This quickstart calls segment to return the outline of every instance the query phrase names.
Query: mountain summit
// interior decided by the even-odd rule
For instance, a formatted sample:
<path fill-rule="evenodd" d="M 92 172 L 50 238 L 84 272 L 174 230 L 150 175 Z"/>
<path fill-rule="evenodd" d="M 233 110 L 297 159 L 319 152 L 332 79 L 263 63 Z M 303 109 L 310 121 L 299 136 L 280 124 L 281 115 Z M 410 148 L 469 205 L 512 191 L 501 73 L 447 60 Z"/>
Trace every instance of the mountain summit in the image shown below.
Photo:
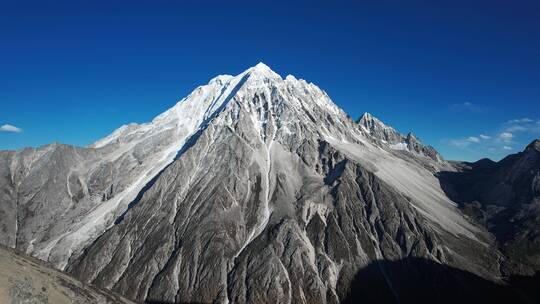
<path fill-rule="evenodd" d="M 370 137 L 394 150 L 406 151 L 414 154 L 417 156 L 424 156 L 430 158 L 436 162 L 443 163 L 443 158 L 433 147 L 424 145 L 410 132 L 406 135 L 401 134 L 393 128 L 386 125 L 380 120 L 369 113 L 365 112 L 357 122 L 358 124 Z"/>
<path fill-rule="evenodd" d="M 87 148 L 58 145 L 0 153 L 1 212 L 0 225 L 5 232 L 0 241 L 47 261 L 87 282 L 112 290 L 137 301 L 181 303 L 336 303 L 345 301 L 351 290 L 366 284 L 357 275 L 361 269 L 371 269 L 374 277 L 383 277 L 396 299 L 400 299 L 399 276 L 381 266 L 381 261 L 415 260 L 399 267 L 402 271 L 413 274 L 420 260 L 474 274 L 481 280 L 500 281 L 500 262 L 503 258 L 489 232 L 465 216 L 447 195 L 435 173 L 456 168 L 443 160 L 433 148 L 424 146 L 411 134 L 403 136 L 367 113 L 355 123 L 316 85 L 289 75 L 285 79 L 261 63 L 235 76 L 222 75 L 201 86 L 149 123 L 125 125 Z M 424 286 L 428 291 L 438 286 Z"/>

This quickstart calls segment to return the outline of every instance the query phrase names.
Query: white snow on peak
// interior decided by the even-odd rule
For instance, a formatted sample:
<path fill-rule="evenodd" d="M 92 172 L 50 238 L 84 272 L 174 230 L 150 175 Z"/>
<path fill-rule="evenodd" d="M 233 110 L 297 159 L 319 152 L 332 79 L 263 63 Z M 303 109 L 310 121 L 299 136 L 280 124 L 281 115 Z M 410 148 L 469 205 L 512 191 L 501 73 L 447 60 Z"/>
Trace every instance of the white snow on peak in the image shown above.
<path fill-rule="evenodd" d="M 364 112 L 361 117 L 361 119 L 370 120 L 374 118 L 369 112 Z"/>
<path fill-rule="evenodd" d="M 295 76 L 294 75 L 290 75 L 290 74 L 286 76 L 285 80 L 288 81 L 295 81 L 297 80 Z"/>
<path fill-rule="evenodd" d="M 375 125 L 382 128 L 387 129 L 393 129 L 393 128 L 388 126 L 385 124 L 380 120 L 371 114 L 367 112 L 365 112 L 361 117 L 359 121 L 359 122 L 363 122 L 371 126 Z"/>
<path fill-rule="evenodd" d="M 220 84 L 225 82 L 231 79 L 232 78 L 234 78 L 234 76 L 226 74 L 222 75 L 219 75 L 213 78 L 209 81 L 209 84 L 216 82 L 220 83 Z"/>
<path fill-rule="evenodd" d="M 276 74 L 275 73 L 269 66 L 262 62 L 257 63 L 255 66 L 248 69 L 249 70 L 254 70 L 266 72 L 272 73 Z"/>
<path fill-rule="evenodd" d="M 135 137 L 142 139 L 150 136 L 154 133 L 175 127 L 179 130 L 179 134 L 189 135 L 199 128 L 201 124 L 223 106 L 224 102 L 228 101 L 233 90 L 237 90 L 246 82 L 248 86 L 256 86 L 264 85 L 269 81 L 281 81 L 282 77 L 265 64 L 261 62 L 256 65 L 235 76 L 229 75 L 219 75 L 211 79 L 207 85 L 200 86 L 170 109 L 157 116 L 152 122 L 138 125 L 133 123 L 121 127 L 108 136 L 98 141 L 88 147 L 95 148 L 101 148 L 113 143 L 125 143 L 129 138 L 130 142 Z M 184 140 L 180 137 L 179 141 Z"/>
<path fill-rule="evenodd" d="M 61 256 L 59 267 L 64 268 L 72 252 L 82 248 L 114 223 L 113 214 L 121 214 L 149 181 L 174 160 L 191 136 L 201 130 L 228 105 L 230 100 L 239 96 L 238 101 L 252 97 L 256 94 L 264 94 L 266 101 L 273 102 L 270 86 L 276 88 L 276 92 L 284 95 L 290 109 L 295 109 L 295 113 L 324 113 L 313 125 L 333 146 L 350 153 L 361 162 L 372 163 L 377 170 L 375 174 L 417 200 L 416 207 L 457 233 L 466 233 L 471 230 L 456 214 L 455 206 L 446 198 L 430 172 L 426 172 L 407 164 L 364 140 L 364 134 L 359 131 L 347 117 L 346 113 L 333 103 L 329 96 L 315 85 L 289 75 L 284 79 L 262 62 L 235 76 L 221 75 L 213 78 L 208 84 L 199 87 L 172 107 L 155 118 L 151 122 L 142 124 L 130 124 L 123 126 L 90 147 L 103 151 L 103 161 L 114 161 L 132 152 L 135 146 L 156 148 L 157 152 L 153 152 L 141 159 L 137 172 L 131 177 L 129 186 L 109 200 L 97 203 L 84 219 L 70 227 L 65 233 L 48 242 L 37 254 L 41 258 L 47 260 L 51 252 Z M 266 108 L 272 112 L 267 115 L 258 111 L 257 105 L 245 104 L 258 131 L 263 144 L 266 148 L 260 162 L 270 172 L 270 154 L 277 130 L 261 127 L 269 124 L 286 129 L 288 125 L 293 126 L 300 117 L 292 115 L 292 111 L 283 111 L 279 119 L 272 106 Z M 365 113 L 360 120 L 368 121 L 368 126 L 376 125 L 389 128 L 369 113 Z M 401 143 L 392 148 L 401 149 L 405 146 Z M 267 177 L 267 191 L 271 183 Z M 429 189 L 422 188 L 427 184 L 431 185 Z"/>
<path fill-rule="evenodd" d="M 102 153 L 100 161 L 103 165 L 109 162 L 114 162 L 132 153 L 137 146 L 153 151 L 143 157 L 135 172 L 130 178 L 130 184 L 125 189 L 106 201 L 96 201 L 96 206 L 80 221 L 71 226 L 64 232 L 36 249 L 35 255 L 45 260 L 49 260 L 53 254 L 58 267 L 63 269 L 72 253 L 82 248 L 114 223 L 115 217 L 123 213 L 141 190 L 151 179 L 173 161 L 189 139 L 202 128 L 220 111 L 243 84 L 245 74 L 236 77 L 224 75 L 214 78 L 209 84 L 199 87 L 171 108 L 156 117 L 150 123 L 124 125 L 105 138 L 95 143 L 89 147 L 97 149 Z M 264 70 L 261 66 L 257 70 Z M 96 167 L 101 166 L 97 162 Z"/>
<path fill-rule="evenodd" d="M 239 75 L 240 76 L 248 75 L 249 73 L 249 78 L 252 79 L 277 79 L 281 80 L 282 79 L 280 75 L 275 72 L 269 67 L 265 64 L 261 62 L 256 65 L 255 66 L 248 69 Z"/>

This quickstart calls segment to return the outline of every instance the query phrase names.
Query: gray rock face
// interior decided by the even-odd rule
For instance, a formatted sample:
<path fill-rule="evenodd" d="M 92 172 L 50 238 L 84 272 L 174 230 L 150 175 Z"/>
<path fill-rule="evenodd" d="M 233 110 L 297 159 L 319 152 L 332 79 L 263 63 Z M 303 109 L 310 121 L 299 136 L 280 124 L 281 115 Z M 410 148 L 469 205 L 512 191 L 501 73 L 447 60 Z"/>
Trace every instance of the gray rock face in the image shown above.
<path fill-rule="evenodd" d="M 105 151 L 110 147 L 99 149 L 88 149 L 56 144 L 34 149 L 26 149 L 15 152 L 4 152 L 0 155 L 2 170 L 0 181 L 2 188 L 2 202 L 0 212 L 4 215 L 0 221 L 3 233 L 2 242 L 9 246 L 18 248 L 50 262 L 62 268 L 73 251 L 80 250 L 106 229 L 135 197 L 143 186 L 142 182 L 157 174 L 160 163 L 153 154 L 159 146 L 146 146 L 150 143 L 132 144 L 130 151 Z M 172 135 L 166 132 L 156 135 L 165 140 Z M 137 153 L 143 154 L 146 158 L 137 159 Z M 141 144 L 149 150 L 140 152 Z"/>
<path fill-rule="evenodd" d="M 70 256 L 78 253 L 117 221 L 146 185 L 166 167 L 183 147 L 187 147 L 186 142 L 212 115 L 234 88 L 238 79 L 224 83 L 225 75 L 211 81 L 207 86 L 199 88 L 172 108 L 155 118 L 152 122 L 140 125 L 134 124 L 123 126 L 107 137 L 86 148 L 55 144 L 13 152 L 7 151 L 0 153 L 0 186 L 2 190 L 0 197 L 0 226 L 3 232 L 0 239 L 2 243 L 19 249 L 54 264 L 61 269 L 65 268 Z"/>
<path fill-rule="evenodd" d="M 475 163 L 456 163 L 457 172 L 440 172 L 441 178 L 447 192 L 455 201 L 459 202 L 466 213 L 493 233 L 497 238 L 500 248 L 510 259 L 503 264 L 503 269 L 506 275 L 521 274 L 533 275 L 535 271 L 540 270 L 540 147 L 540 140 L 535 140 L 525 148 L 523 152 L 508 156 L 497 163 L 487 160 L 481 160 Z"/>
<path fill-rule="evenodd" d="M 424 145 L 410 132 L 406 135 L 401 134 L 393 128 L 384 124 L 384 123 L 369 113 L 364 113 L 358 121 L 361 130 L 368 134 L 374 140 L 395 150 L 407 151 L 415 156 L 425 156 L 439 163 L 443 163 L 443 158 L 433 147 Z"/>
<path fill-rule="evenodd" d="M 393 128 L 385 124 L 377 118 L 370 114 L 366 112 L 360 118 L 357 122 L 361 128 L 374 138 L 389 144 L 395 144 L 403 142 L 404 136 L 398 132 Z"/>
<path fill-rule="evenodd" d="M 417 258 L 463 270 L 496 282 L 500 276 L 500 261 L 504 260 L 488 231 L 466 218 L 444 192 L 434 173 L 455 168 L 415 139 L 381 127 L 374 119 L 354 122 L 330 100 L 327 94 L 314 85 L 290 76 L 283 79 L 262 63 L 237 76 L 218 76 L 148 124 L 125 126 L 87 149 L 58 145 L 0 154 L 1 213 L 17 216 L 0 219 L 0 224 L 6 233 L 1 241 L 52 262 L 85 282 L 113 290 L 131 299 L 169 302 L 240 303 L 338 303 L 346 298 L 358 271 L 381 262 Z M 391 146 L 405 142 L 407 152 Z M 400 290 L 390 288 L 399 300 Z"/>
<path fill-rule="evenodd" d="M 2 243 L 12 247 L 23 248 L 33 247 L 33 240 L 37 238 L 49 239 L 59 233 L 56 223 L 64 221 L 76 206 L 82 208 L 81 213 L 90 208 L 82 202 L 88 191 L 86 185 L 82 184 L 78 174 L 74 169 L 86 159 L 90 159 L 95 157 L 92 152 L 79 148 L 56 144 L 52 144 L 38 149 L 26 149 L 16 152 L 1 152 L 0 157 L 2 172 L 0 183 L 3 189 L 1 206 L 2 218 L 1 222 L 2 230 Z"/>
<path fill-rule="evenodd" d="M 409 197 L 376 173 L 378 161 L 395 158 L 391 150 L 380 159 L 371 159 L 351 149 L 370 151 L 378 148 L 371 144 L 341 110 L 337 109 L 325 94 L 314 86 L 290 77 L 284 80 L 263 66 L 243 76 L 247 78 L 218 115 L 193 139 L 194 143 L 161 173 L 119 223 L 111 228 L 81 254 L 71 258 L 67 270 L 83 280 L 117 291 L 131 298 L 170 302 L 303 303 L 338 303 L 346 294 L 357 270 L 380 259 L 397 259 L 414 256 L 454 265 L 491 277 L 497 274 L 497 252 L 491 254 L 486 235 L 465 221 L 453 222 L 453 215 L 460 216 L 456 209 L 434 199 Z M 443 205 L 439 211 L 448 212 L 449 227 L 443 227 L 431 218 L 418 212 L 414 206 L 429 214 L 429 203 Z M 358 155 L 357 160 L 347 154 Z"/>

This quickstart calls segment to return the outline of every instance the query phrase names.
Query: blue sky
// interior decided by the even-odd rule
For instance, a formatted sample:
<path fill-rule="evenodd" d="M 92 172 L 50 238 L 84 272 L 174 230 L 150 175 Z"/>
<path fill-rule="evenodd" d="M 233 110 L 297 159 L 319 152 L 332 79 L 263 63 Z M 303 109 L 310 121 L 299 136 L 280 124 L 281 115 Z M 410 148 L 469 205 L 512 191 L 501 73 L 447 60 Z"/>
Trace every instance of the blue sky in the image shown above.
<path fill-rule="evenodd" d="M 108 134 L 123 123 L 148 121 L 217 74 L 236 74 L 261 61 L 282 75 L 291 74 L 315 83 L 330 94 L 333 100 L 355 119 L 367 111 L 403 132 L 412 131 L 425 142 L 434 146 L 448 159 L 475 160 L 484 157 L 498 159 L 507 154 L 519 151 L 531 140 L 540 136 L 540 3 L 535 1 L 379 1 L 375 4 L 358 1 L 287 2 L 271 1 L 145 1 L 0 1 L 0 149 L 17 149 L 27 146 L 38 146 L 55 141 L 78 145 L 86 145 Z"/>

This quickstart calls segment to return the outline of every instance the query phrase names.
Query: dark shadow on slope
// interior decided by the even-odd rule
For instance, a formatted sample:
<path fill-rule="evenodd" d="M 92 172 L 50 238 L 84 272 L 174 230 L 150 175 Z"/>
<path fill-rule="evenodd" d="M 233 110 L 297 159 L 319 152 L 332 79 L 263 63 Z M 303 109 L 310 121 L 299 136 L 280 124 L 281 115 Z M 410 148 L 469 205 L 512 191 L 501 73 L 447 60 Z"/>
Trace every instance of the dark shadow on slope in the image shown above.
<path fill-rule="evenodd" d="M 342 160 L 336 164 L 334 168 L 333 168 L 328 172 L 324 178 L 324 182 L 326 185 L 330 185 L 341 176 L 344 170 L 347 163 L 347 160 Z"/>
<path fill-rule="evenodd" d="M 522 152 L 510 155 L 498 162 L 494 162 L 488 159 L 483 159 L 473 163 L 466 162 L 456 163 L 457 171 L 443 171 L 436 174 L 442 189 L 449 198 L 455 202 L 465 215 L 478 224 L 482 226 L 495 236 L 497 246 L 508 258 L 503 261 L 501 269 L 505 276 L 513 273 L 530 274 L 535 269 L 539 269 L 540 261 L 539 255 L 540 251 L 540 207 L 539 203 L 540 187 L 540 155 L 536 146 L 539 141 L 534 141 Z"/>
<path fill-rule="evenodd" d="M 483 159 L 473 163 L 463 163 L 464 167 L 461 172 L 449 171 L 442 171 L 435 174 L 439 181 L 442 189 L 449 198 L 460 205 L 462 208 L 464 202 L 468 202 L 481 200 L 481 193 L 484 187 L 487 187 L 492 177 L 498 169 L 498 164 L 488 159 Z"/>
<path fill-rule="evenodd" d="M 483 159 L 473 163 L 463 163 L 459 165 L 462 166 L 461 171 L 442 171 L 434 174 L 439 181 L 441 188 L 448 198 L 457 204 L 460 210 L 478 224 L 486 228 L 488 227 L 488 216 L 486 207 L 482 204 L 486 190 L 490 188 L 493 176 L 496 172 L 498 168 L 498 164 L 488 159 Z"/>
<path fill-rule="evenodd" d="M 183 154 L 193 146 L 194 146 L 198 139 L 201 135 L 204 129 L 202 128 L 188 138 L 182 147 L 175 156 L 173 161 L 155 175 L 139 192 L 134 200 L 129 203 L 127 209 L 115 220 L 114 224 L 117 225 L 121 223 L 124 219 L 126 215 L 132 208 L 138 204 L 144 195 L 155 183 L 166 169 L 173 164 L 175 160 L 179 159 Z"/>
<path fill-rule="evenodd" d="M 185 143 L 175 156 L 174 160 L 179 159 L 182 155 L 192 147 L 193 147 L 204 131 L 213 119 L 223 111 L 225 107 L 247 80 L 249 77 L 249 73 L 242 78 L 227 97 L 219 108 L 202 122 L 199 130 L 188 138 Z M 173 161 L 154 176 L 139 192 L 134 200 L 128 204 L 128 208 L 114 221 L 114 226 L 122 223 L 125 217 L 131 209 L 135 207 L 141 200 L 144 195 L 155 183 L 166 169 L 174 163 Z M 82 260 L 87 255 L 89 250 L 95 246 L 107 233 L 107 231 L 105 231 L 91 244 L 84 249 L 80 256 L 75 258 L 72 256 L 68 263 L 68 269 Z M 226 92 L 226 88 L 224 88 L 218 98 L 219 98 Z M 153 301 L 147 303 L 162 303 Z M 71 273 L 73 271 L 67 270 Z"/>
<path fill-rule="evenodd" d="M 540 303 L 539 287 L 540 279 L 538 275 L 531 277 L 515 277 L 510 279 L 506 285 L 490 281 L 468 272 L 440 264 L 430 260 L 419 258 L 408 258 L 397 261 L 380 261 L 372 263 L 358 272 L 353 280 L 349 294 L 344 298 L 343 303 L 459 303 Z"/>
<path fill-rule="evenodd" d="M 155 183 L 160 176 L 165 170 L 168 166 L 167 166 L 159 172 L 141 189 L 134 200 L 129 203 L 127 209 L 115 220 L 114 225 L 116 225 L 122 222 L 123 221 L 125 216 L 128 212 L 130 210 L 137 204 L 139 203 L 143 196 Z"/>
<path fill-rule="evenodd" d="M 525 304 L 540 303 L 540 274 L 533 277 L 513 277 L 505 284 L 492 282 L 476 275 L 459 269 L 440 264 L 430 260 L 421 258 L 408 258 L 397 261 L 377 261 L 358 271 L 351 285 L 350 290 L 341 303 L 353 304 L 360 303 L 375 303 L 379 304 L 394 303 L 406 304 L 439 303 L 445 304 L 482 303 L 506 303 Z M 164 302 L 156 300 L 148 300 L 144 303 L 153 304 L 172 304 L 172 302 Z"/>
<path fill-rule="evenodd" d="M 231 91 L 230 93 L 223 102 L 218 109 L 217 109 L 208 117 L 202 122 L 198 130 L 192 135 L 186 141 L 175 157 L 175 161 L 177 159 L 192 147 L 193 147 L 212 120 L 220 114 L 229 102 L 236 94 L 247 80 L 249 78 L 249 74 L 246 74 Z M 224 87 L 220 95 L 216 99 L 216 100 L 220 98 L 226 91 L 227 87 Z"/>
<path fill-rule="evenodd" d="M 212 120 L 220 114 L 228 103 L 236 94 L 247 80 L 249 78 L 249 74 L 246 74 L 231 91 L 231 92 L 222 103 L 219 108 L 215 110 L 212 114 L 204 120 L 198 130 L 188 138 L 182 147 L 177 153 L 174 158 L 174 160 L 178 159 L 187 151 L 192 147 L 193 147 L 205 130 Z M 173 161 L 164 168 L 153 177 L 139 192 L 134 200 L 129 203 L 127 209 L 115 220 L 114 224 L 116 225 L 122 222 L 126 215 L 133 207 L 139 203 L 145 193 L 152 187 L 163 172 L 175 161 Z M 227 87 L 224 87 L 219 95 L 216 100 L 220 98 L 226 91 Z"/>

